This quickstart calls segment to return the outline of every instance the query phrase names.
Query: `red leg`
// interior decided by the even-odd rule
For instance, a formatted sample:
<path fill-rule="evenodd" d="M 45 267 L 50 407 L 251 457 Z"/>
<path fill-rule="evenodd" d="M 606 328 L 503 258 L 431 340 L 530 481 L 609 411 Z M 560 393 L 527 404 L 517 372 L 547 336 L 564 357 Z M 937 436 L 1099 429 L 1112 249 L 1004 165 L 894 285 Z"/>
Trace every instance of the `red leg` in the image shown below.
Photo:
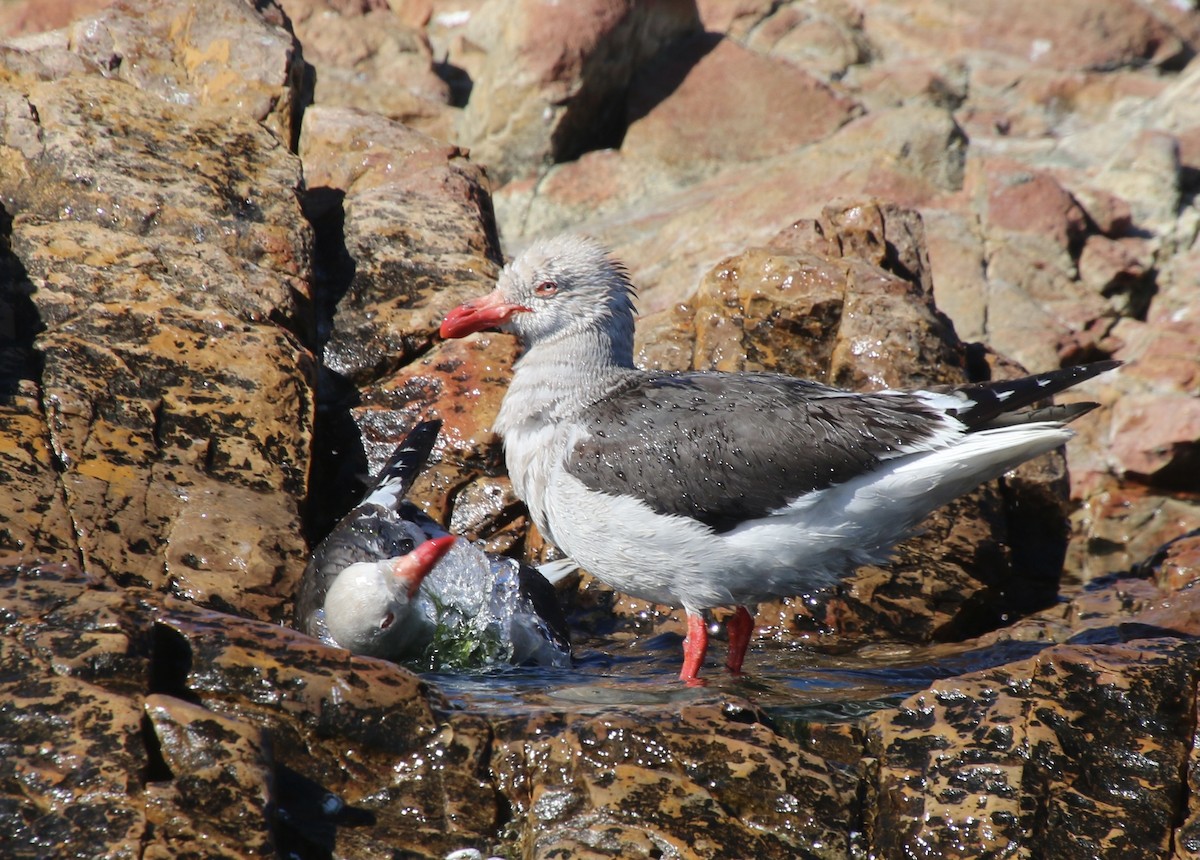
<path fill-rule="evenodd" d="M 697 679 L 706 654 L 708 642 L 707 620 L 703 615 L 690 612 L 687 612 L 688 633 L 684 641 L 684 659 L 680 679 L 691 685 L 697 685 L 703 683 Z"/>
<path fill-rule="evenodd" d="M 754 627 L 754 620 L 748 609 L 744 606 L 739 605 L 726 623 L 726 628 L 728 636 L 728 645 L 727 668 L 733 675 L 740 675 L 745 655 Z"/>

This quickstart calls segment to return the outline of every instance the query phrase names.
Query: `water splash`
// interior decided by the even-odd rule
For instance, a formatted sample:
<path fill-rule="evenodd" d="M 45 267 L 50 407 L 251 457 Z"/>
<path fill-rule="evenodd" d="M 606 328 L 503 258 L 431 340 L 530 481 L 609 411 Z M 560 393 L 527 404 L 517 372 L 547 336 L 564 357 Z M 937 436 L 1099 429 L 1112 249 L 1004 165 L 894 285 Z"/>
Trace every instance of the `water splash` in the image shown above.
<path fill-rule="evenodd" d="M 558 644 L 520 587 L 520 566 L 515 560 L 491 556 L 466 540 L 460 539 L 425 579 L 415 602 L 416 607 L 437 627 L 433 640 L 420 660 L 421 668 L 431 671 L 480 668 L 511 664 L 535 663 L 542 666 L 563 668 L 570 665 L 570 653 Z"/>

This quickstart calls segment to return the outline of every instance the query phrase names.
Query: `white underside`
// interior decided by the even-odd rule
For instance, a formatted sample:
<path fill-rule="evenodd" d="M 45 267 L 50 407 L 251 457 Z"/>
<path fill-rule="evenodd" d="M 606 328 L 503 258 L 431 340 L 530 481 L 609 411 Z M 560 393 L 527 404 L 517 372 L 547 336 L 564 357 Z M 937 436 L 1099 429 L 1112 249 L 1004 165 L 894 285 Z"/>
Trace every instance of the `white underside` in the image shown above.
<path fill-rule="evenodd" d="M 614 588 L 633 596 L 694 611 L 807 593 L 833 584 L 860 565 L 885 560 L 895 542 L 907 536 L 929 513 L 976 486 L 1064 443 L 1073 433 L 1057 423 L 1047 422 L 1000 428 L 963 435 L 944 448 L 902 456 L 853 481 L 805 496 L 774 515 L 749 521 L 722 535 L 687 517 L 661 515 L 633 497 L 598 494 L 564 471 L 550 452 L 566 450 L 561 425 L 540 427 L 539 438 L 507 438 L 511 473 L 522 476 L 516 488 L 521 497 L 542 502 L 531 513 L 548 537 L 583 567 Z M 526 462 L 512 463 L 513 448 L 525 453 Z"/>

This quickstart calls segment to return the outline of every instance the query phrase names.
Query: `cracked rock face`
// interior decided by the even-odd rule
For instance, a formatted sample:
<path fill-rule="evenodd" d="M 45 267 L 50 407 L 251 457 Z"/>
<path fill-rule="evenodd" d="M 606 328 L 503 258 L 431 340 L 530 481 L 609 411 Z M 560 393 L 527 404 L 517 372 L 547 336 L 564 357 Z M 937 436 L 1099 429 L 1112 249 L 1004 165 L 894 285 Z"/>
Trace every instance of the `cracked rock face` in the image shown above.
<path fill-rule="evenodd" d="M 338 848 L 353 856 L 374 856 L 380 844 L 439 858 L 463 841 L 482 840 L 496 816 L 494 794 L 479 776 L 488 730 L 479 718 L 464 714 L 434 715 L 445 704 L 410 672 L 380 661 L 359 659 L 278 626 L 228 616 L 137 588 L 108 590 L 67 565 L 6 567 L 0 577 L 5 609 L 1 657 L 7 667 L 22 666 L 20 677 L 5 679 L 0 718 L 5 747 L 0 784 L 24 789 L 4 804 L 3 826 L 15 845 L 45 846 L 50 853 L 70 845 L 104 846 L 111 856 L 253 856 L 295 850 L 308 857 L 332 847 L 339 826 Z"/>
<path fill-rule="evenodd" d="M 11 210 L 10 290 L 20 297 L 40 356 L 38 404 L 45 425 L 30 437 L 28 499 L 18 509 L 64 508 L 72 527 L 51 540 L 60 553 L 123 584 L 137 584 L 264 618 L 281 616 L 304 545 L 299 535 L 299 503 L 306 486 L 312 415 L 313 358 L 302 343 L 308 324 L 306 272 L 312 239 L 296 199 L 300 165 L 261 124 L 207 108 L 181 109 L 126 85 L 96 77 L 76 77 L 5 90 L 6 164 L 1 192 Z M 47 467 L 60 469 L 58 494 L 46 494 Z M 12 534 L 11 545 L 28 544 L 32 536 Z"/>

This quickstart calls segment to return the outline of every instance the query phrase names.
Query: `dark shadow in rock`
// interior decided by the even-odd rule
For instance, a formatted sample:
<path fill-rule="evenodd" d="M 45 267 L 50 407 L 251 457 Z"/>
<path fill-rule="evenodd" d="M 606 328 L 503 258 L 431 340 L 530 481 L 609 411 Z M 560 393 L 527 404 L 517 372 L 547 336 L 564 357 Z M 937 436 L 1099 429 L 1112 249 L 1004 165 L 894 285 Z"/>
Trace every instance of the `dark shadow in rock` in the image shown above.
<path fill-rule="evenodd" d="M 470 97 L 474 84 L 472 79 L 466 70 L 445 60 L 433 62 L 432 67 L 434 73 L 450 87 L 450 106 L 457 108 L 465 107 Z"/>
<path fill-rule="evenodd" d="M 150 659 L 148 670 L 148 693 L 168 695 L 195 704 L 202 704 L 201 699 L 188 687 L 188 679 L 193 663 L 192 648 L 185 636 L 175 629 L 165 624 L 156 622 L 153 628 Z"/>
<path fill-rule="evenodd" d="M 550 140 L 555 163 L 571 161 L 588 151 L 620 147 L 629 124 L 643 116 L 675 90 L 697 62 L 720 42 L 723 36 L 715 33 L 699 33 L 676 41 L 659 51 L 636 70 L 627 89 L 622 92 L 610 93 L 605 75 L 584 73 L 582 87 L 570 100 L 570 105 Z M 613 40 L 588 58 L 587 65 L 602 68 L 611 60 L 605 53 L 628 50 L 624 40 Z"/>
<path fill-rule="evenodd" d="M 329 187 L 317 187 L 305 190 L 301 197 L 301 207 L 304 215 L 314 229 L 313 298 L 318 350 L 323 349 L 332 333 L 333 320 L 337 307 L 353 280 L 357 266 L 345 245 L 345 216 L 344 205 L 345 191 Z"/>
<path fill-rule="evenodd" d="M 346 805 L 342 800 L 319 784 L 286 766 L 277 764 L 275 771 L 275 831 L 279 856 L 303 858 L 303 860 L 324 860 L 333 856 L 338 827 L 369 827 L 376 823 L 376 816 L 370 811 Z"/>
<path fill-rule="evenodd" d="M 309 490 L 303 516 L 305 536 L 311 546 L 315 546 L 361 498 L 368 484 L 369 470 L 368 456 L 359 429 L 352 416 L 350 409 L 360 403 L 359 391 L 348 379 L 322 365 L 318 368 L 317 385 L 317 406 L 314 424 Z"/>
<path fill-rule="evenodd" d="M 40 383 L 42 368 L 41 356 L 33 347 L 35 337 L 46 329 L 32 296 L 35 290 L 22 263 L 11 251 L 12 216 L 0 205 L 0 398 L 18 394 L 21 380 L 30 380 Z"/>
<path fill-rule="evenodd" d="M 1139 640 L 1164 639 L 1192 640 L 1197 638 L 1190 634 L 1173 629 L 1134 621 L 1136 622 L 1122 622 L 1108 626 L 1086 629 L 1068 639 L 1066 644 L 1077 645 L 1116 645 Z"/>
<path fill-rule="evenodd" d="M 677 41 L 665 47 L 637 70 L 631 81 L 622 130 L 638 120 L 644 117 L 676 90 L 694 67 L 725 38 L 720 33 L 702 32 Z"/>
<path fill-rule="evenodd" d="M 1013 569 L 1021 572 L 1021 595 L 1017 599 L 1004 602 L 1008 610 L 1023 615 L 1047 607 L 1053 603 L 1058 592 L 1070 537 L 1070 524 L 1059 499 L 1015 485 L 1002 478 L 1000 486 L 1005 506 L 1005 517 Z M 1066 498 L 1070 491 L 1064 474 L 1061 498 Z"/>
<path fill-rule="evenodd" d="M 143 714 L 141 721 L 141 734 L 146 752 L 146 764 L 142 774 L 142 785 L 158 782 L 166 782 L 173 779 L 174 775 L 162 753 L 161 744 L 152 722 L 148 716 Z"/>
<path fill-rule="evenodd" d="M 326 367 L 322 360 L 316 379 L 316 407 L 308 498 L 303 513 L 305 535 L 311 546 L 317 544 L 361 496 L 366 484 L 368 464 L 360 433 L 349 411 L 360 402 L 358 390 L 348 379 Z M 303 212 L 314 229 L 314 308 L 318 356 L 322 353 L 332 334 L 334 316 L 356 273 L 356 264 L 345 244 L 344 190 L 327 187 L 307 189 L 301 200 Z"/>

